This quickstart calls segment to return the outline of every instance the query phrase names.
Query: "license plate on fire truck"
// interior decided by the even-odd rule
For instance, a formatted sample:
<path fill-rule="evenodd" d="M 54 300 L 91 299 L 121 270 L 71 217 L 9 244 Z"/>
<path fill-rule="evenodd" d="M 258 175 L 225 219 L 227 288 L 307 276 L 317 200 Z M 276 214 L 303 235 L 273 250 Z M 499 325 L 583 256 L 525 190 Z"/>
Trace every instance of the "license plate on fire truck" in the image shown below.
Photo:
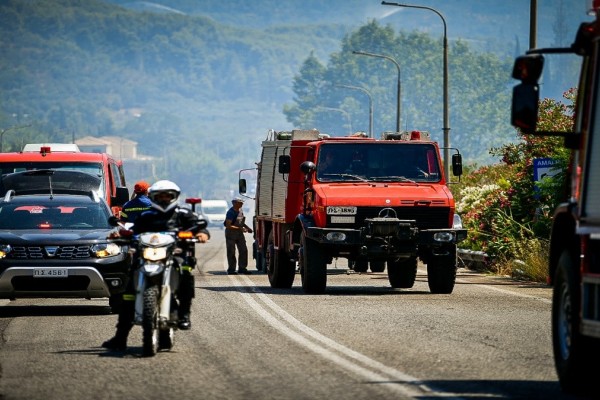
<path fill-rule="evenodd" d="M 330 215 L 356 215 L 357 211 L 357 207 L 353 206 L 328 206 L 327 209 L 327 214 Z"/>

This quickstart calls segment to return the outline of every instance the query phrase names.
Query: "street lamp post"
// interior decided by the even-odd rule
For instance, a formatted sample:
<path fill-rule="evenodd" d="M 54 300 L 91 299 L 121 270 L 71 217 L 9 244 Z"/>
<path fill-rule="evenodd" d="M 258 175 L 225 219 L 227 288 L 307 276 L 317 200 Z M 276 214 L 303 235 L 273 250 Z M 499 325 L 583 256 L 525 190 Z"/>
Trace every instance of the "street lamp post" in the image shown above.
<path fill-rule="evenodd" d="M 389 56 L 385 55 L 376 54 L 362 51 L 352 51 L 353 54 L 382 58 L 386 59 L 394 63 L 397 69 L 397 105 L 396 128 L 396 132 L 400 132 L 401 104 L 401 71 L 399 63 L 393 58 Z"/>
<path fill-rule="evenodd" d="M 334 86 L 345 88 L 362 91 L 364 93 L 368 96 L 369 102 L 369 137 L 373 138 L 373 104 L 372 97 L 370 93 L 367 89 L 361 87 L 341 84 L 337 84 Z"/>
<path fill-rule="evenodd" d="M 10 130 L 16 129 L 20 129 L 25 128 L 31 126 L 31 124 L 26 124 L 28 125 L 14 126 L 10 127 L 0 130 L 0 153 L 3 152 L 3 138 L 4 134 Z"/>
<path fill-rule="evenodd" d="M 350 132 L 352 133 L 353 131 L 351 118 L 350 114 L 346 111 L 342 109 L 320 106 L 316 106 L 317 110 L 332 111 L 334 111 L 342 113 L 346 118 L 350 128 Z"/>
<path fill-rule="evenodd" d="M 443 136 L 444 158 L 444 167 L 447 179 L 449 179 L 449 148 L 450 144 L 449 135 L 450 132 L 449 119 L 448 79 L 448 55 L 447 32 L 447 26 L 446 21 L 442 14 L 434 8 L 423 6 L 388 2 L 382 1 L 381 5 L 387 5 L 410 8 L 423 9 L 431 11 L 438 15 L 441 19 L 443 24 L 443 104 L 444 108 L 443 113 Z"/>

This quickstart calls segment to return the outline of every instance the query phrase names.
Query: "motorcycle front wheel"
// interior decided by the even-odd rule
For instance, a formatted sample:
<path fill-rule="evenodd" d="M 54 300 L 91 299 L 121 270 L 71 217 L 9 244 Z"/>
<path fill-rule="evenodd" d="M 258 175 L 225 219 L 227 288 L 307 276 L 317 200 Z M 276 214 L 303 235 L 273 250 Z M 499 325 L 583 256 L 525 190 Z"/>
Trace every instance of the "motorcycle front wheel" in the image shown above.
<path fill-rule="evenodd" d="M 143 356 L 148 357 L 154 356 L 158 352 L 159 336 L 158 313 L 158 302 L 159 290 L 158 286 L 149 286 L 144 290 L 143 297 L 143 319 L 142 323 L 143 335 Z"/>

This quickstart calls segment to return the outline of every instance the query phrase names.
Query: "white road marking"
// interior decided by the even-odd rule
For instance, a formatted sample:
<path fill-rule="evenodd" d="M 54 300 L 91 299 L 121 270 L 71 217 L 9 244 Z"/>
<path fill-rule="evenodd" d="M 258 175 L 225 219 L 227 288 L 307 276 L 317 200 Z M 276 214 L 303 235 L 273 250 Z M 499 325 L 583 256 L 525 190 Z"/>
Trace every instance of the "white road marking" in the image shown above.
<path fill-rule="evenodd" d="M 436 391 L 418 379 L 381 363 L 349 348 L 323 335 L 302 323 L 280 307 L 258 288 L 248 276 L 240 275 L 230 275 L 229 277 L 235 286 L 248 289 L 248 292 L 240 291 L 239 293 L 249 306 L 271 326 L 287 337 L 324 358 L 370 381 L 378 382 L 399 395 L 413 398 L 425 396 L 432 397 L 451 397 L 455 400 L 461 399 L 454 393 Z M 256 300 L 257 296 L 271 312 Z M 227 269 L 227 263 L 224 259 L 225 269 Z"/>

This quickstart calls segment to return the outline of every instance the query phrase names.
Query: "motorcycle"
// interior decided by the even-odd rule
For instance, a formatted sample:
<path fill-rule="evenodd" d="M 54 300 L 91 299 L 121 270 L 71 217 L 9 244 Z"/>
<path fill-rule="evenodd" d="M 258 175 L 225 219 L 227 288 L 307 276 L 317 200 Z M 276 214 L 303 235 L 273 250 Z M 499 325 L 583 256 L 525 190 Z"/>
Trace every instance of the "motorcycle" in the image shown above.
<path fill-rule="evenodd" d="M 181 273 L 180 267 L 186 263 L 191 262 L 195 263 L 194 250 L 198 241 L 192 231 L 180 231 L 176 232 L 151 232 L 139 234 L 135 240 L 138 254 L 138 264 L 134 274 L 136 292 L 135 305 L 134 324 L 142 326 L 143 336 L 143 356 L 153 356 L 160 350 L 170 350 L 174 343 L 174 333 L 178 325 L 178 317 L 176 296 L 179 286 Z M 183 259 L 183 264 L 179 265 L 175 257 Z"/>

